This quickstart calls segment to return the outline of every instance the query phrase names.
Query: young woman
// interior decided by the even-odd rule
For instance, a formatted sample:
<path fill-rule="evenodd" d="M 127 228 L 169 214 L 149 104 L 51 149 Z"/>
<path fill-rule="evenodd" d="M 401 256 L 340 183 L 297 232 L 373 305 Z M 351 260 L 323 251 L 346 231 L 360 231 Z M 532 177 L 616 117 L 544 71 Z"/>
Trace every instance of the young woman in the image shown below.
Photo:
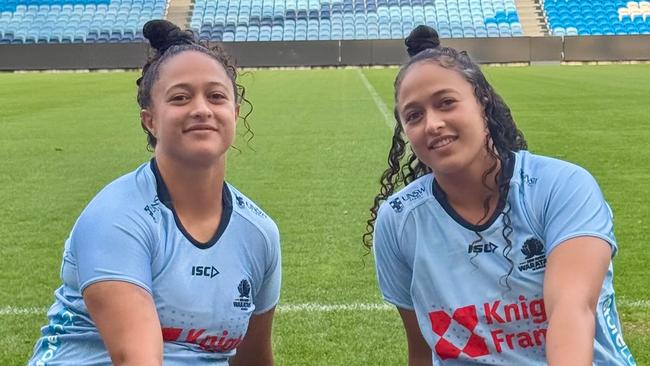
<path fill-rule="evenodd" d="M 421 25 L 406 40 L 411 59 L 400 70 L 395 82 L 395 130 L 388 160 L 390 165 L 381 178 L 382 188 L 375 201 L 364 242 L 370 247 L 372 234 L 379 283 L 384 299 L 397 307 L 406 330 L 409 365 L 449 364 L 532 365 L 635 365 L 634 360 L 622 337 L 614 299 L 611 259 L 618 249 L 613 232 L 611 212 L 596 182 L 587 171 L 570 163 L 529 153 L 523 135 L 516 127 L 508 107 L 491 87 L 477 65 L 463 52 L 440 46 L 437 32 Z M 406 186 L 395 194 L 395 189 L 400 183 Z"/>
<path fill-rule="evenodd" d="M 266 365 L 272 365 L 271 331 L 274 310 L 279 298 L 281 272 L 279 234 L 275 223 L 246 196 L 224 181 L 227 152 L 233 142 L 243 91 L 236 83 L 237 71 L 221 48 L 209 48 L 197 42 L 191 33 L 182 31 L 168 21 L 150 21 L 142 30 L 156 53 L 146 64 L 137 83 L 142 126 L 154 151 L 154 158 L 134 171 L 110 183 L 90 202 L 75 224 L 65 246 L 61 276 L 64 284 L 55 292 L 56 300 L 48 313 L 49 321 L 35 347 L 29 365 Z"/>

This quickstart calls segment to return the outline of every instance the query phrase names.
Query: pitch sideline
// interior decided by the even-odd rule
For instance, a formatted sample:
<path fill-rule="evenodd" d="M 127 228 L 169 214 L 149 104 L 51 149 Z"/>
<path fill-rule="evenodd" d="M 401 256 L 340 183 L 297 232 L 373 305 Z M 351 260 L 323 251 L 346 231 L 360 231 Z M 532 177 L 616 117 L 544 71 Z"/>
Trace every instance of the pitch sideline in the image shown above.
<path fill-rule="evenodd" d="M 337 304 L 303 303 L 297 304 L 280 304 L 277 308 L 277 313 L 316 313 L 370 311 L 393 311 L 395 307 L 385 303 L 359 303 Z M 45 315 L 48 309 L 44 307 L 25 307 L 5 306 L 0 308 L 0 316 L 36 315 L 41 314 Z M 650 309 L 650 300 L 640 300 L 616 299 L 617 307 L 624 308 L 631 308 Z"/>
<path fill-rule="evenodd" d="M 393 118 L 392 114 L 387 106 L 384 102 L 379 95 L 376 90 L 369 81 L 361 69 L 356 69 L 357 73 L 368 92 L 372 98 L 377 108 L 383 116 L 386 125 L 392 130 L 394 129 L 394 125 Z"/>

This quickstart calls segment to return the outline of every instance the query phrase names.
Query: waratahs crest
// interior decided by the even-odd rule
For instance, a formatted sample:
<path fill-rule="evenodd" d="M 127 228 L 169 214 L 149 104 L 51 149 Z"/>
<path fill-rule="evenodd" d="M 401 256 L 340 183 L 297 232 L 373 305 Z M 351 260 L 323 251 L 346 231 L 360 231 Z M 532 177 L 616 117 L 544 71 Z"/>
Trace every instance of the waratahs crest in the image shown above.
<path fill-rule="evenodd" d="M 240 297 L 249 297 L 250 291 L 250 285 L 248 281 L 249 280 L 243 279 L 238 286 L 238 289 Z"/>
<path fill-rule="evenodd" d="M 544 244 L 539 240 L 535 238 L 530 238 L 524 242 L 523 246 L 521 250 L 524 255 L 526 255 L 526 260 L 536 256 L 544 254 Z"/>

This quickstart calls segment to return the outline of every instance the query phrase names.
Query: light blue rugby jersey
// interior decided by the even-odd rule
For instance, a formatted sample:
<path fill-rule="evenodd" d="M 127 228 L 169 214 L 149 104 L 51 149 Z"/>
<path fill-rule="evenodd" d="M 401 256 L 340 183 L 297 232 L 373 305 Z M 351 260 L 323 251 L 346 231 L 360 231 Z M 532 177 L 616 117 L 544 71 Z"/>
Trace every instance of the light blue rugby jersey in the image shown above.
<path fill-rule="evenodd" d="M 55 291 L 56 300 L 48 312 L 49 324 L 42 328 L 42 336 L 35 346 L 29 365 L 111 365 L 111 360 L 96 328 L 89 315 L 81 294 L 88 285 L 102 280 L 119 280 L 136 284 L 152 294 L 161 324 L 164 341 L 164 365 L 227 365 L 245 334 L 251 315 L 263 313 L 275 306 L 279 299 L 281 276 L 281 260 L 278 228 L 273 221 L 250 200 L 230 185 L 225 184 L 223 190 L 223 212 L 221 222 L 215 235 L 208 243 L 202 245 L 189 236 L 180 223 L 171 205 L 169 194 L 153 160 L 108 185 L 90 202 L 77 221 L 65 245 L 61 275 L 64 284 Z"/>
<path fill-rule="evenodd" d="M 447 203 L 431 174 L 421 177 L 391 197 L 380 207 L 375 229 L 374 247 L 379 285 L 385 300 L 400 308 L 415 311 L 421 332 L 432 350 L 434 365 L 465 365 L 476 364 L 507 365 L 544 365 L 547 321 L 543 301 L 543 280 L 547 256 L 556 246 L 569 239 L 580 236 L 595 236 L 611 244 L 614 255 L 617 248 L 612 225 L 612 214 L 596 182 L 587 171 L 570 163 L 521 151 L 513 155 L 503 169 L 511 176 L 507 200 L 501 202 L 498 212 L 509 209 L 512 231 L 510 236 L 512 245 L 508 255 L 514 267 L 507 279 L 510 290 L 505 286 L 504 277 L 512 267 L 503 254 L 506 244 L 502 234 L 504 230 L 504 215 L 498 214 L 483 225 L 477 226 L 464 221 Z M 636 365 L 634 360 L 623 340 L 615 303 L 612 282 L 613 273 L 611 262 L 598 301 L 594 354 L 594 365 Z"/>

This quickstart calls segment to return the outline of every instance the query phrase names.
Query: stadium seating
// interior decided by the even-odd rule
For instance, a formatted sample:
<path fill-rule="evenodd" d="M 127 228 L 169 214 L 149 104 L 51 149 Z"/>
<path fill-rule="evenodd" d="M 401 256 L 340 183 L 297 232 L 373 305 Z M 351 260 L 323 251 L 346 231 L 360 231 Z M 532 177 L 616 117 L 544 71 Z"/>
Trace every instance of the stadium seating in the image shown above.
<path fill-rule="evenodd" d="M 141 28 L 148 20 L 163 17 L 166 4 L 166 0 L 0 0 L 0 43 L 62 43 L 85 42 L 129 42 L 142 40 Z"/>
<path fill-rule="evenodd" d="M 268 41 L 364 39 L 403 39 L 416 25 L 427 24 L 437 29 L 442 38 L 523 36 L 523 30 L 513 0 L 218 0 L 196 0 L 191 17 L 190 27 L 196 31 L 202 39 L 228 41 Z"/>
<path fill-rule="evenodd" d="M 523 31 L 513 0 L 195 0 L 189 25 L 203 40 L 240 41 L 335 40 L 368 39 L 403 39 L 417 24 L 426 24 L 435 27 L 443 38 L 523 36 Z M 167 0 L 0 0 L 0 43 L 30 43 L 129 42 L 142 40 L 141 29 L 143 24 L 151 19 L 164 17 Z M 650 34 L 650 0 L 635 1 L 621 0 L 543 0 L 543 6 L 551 34 L 560 36 L 583 35 L 613 35 Z"/>
<path fill-rule="evenodd" d="M 609 0 L 544 0 L 544 8 L 551 33 L 558 36 L 583 35 L 621 35 L 650 34 L 650 1 Z"/>

